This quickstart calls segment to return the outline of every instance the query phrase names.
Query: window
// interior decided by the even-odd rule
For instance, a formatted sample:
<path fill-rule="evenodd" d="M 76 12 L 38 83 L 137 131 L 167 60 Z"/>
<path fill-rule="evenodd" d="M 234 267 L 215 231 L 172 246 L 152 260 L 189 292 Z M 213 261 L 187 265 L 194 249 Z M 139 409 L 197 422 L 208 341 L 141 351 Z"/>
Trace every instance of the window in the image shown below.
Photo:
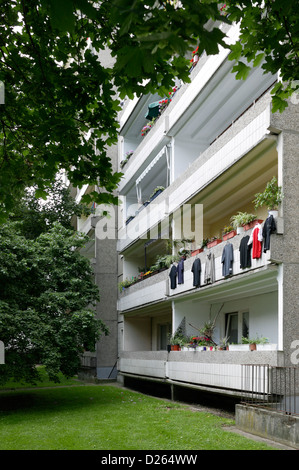
<path fill-rule="evenodd" d="M 227 313 L 225 316 L 225 336 L 229 338 L 230 343 L 242 343 L 242 337 L 248 337 L 249 329 L 249 311 L 244 312 L 237 312 Z"/>
<path fill-rule="evenodd" d="M 170 334 L 171 334 L 171 324 L 169 323 L 165 323 L 167 324 L 162 324 L 158 325 L 158 350 L 167 350 L 168 339 Z"/>

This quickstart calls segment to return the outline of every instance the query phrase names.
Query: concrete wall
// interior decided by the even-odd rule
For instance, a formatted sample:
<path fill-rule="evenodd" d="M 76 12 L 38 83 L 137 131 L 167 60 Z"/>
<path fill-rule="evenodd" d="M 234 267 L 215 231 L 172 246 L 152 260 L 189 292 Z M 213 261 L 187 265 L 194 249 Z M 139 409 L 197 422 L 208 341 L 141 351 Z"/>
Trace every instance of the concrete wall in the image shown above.
<path fill-rule="evenodd" d="M 283 277 L 282 300 L 283 317 L 281 327 L 283 334 L 283 345 L 285 353 L 285 365 L 297 365 L 299 361 L 295 364 L 292 358 L 292 354 L 295 342 L 299 340 L 299 254 L 298 243 L 299 193 L 298 174 L 299 162 L 298 158 L 299 140 L 299 104 L 293 104 L 291 100 L 288 107 L 282 114 L 276 113 L 271 116 L 271 128 L 279 134 L 280 143 L 279 162 L 280 169 L 279 176 L 284 195 L 280 212 L 283 217 L 284 227 L 283 235 L 275 241 L 272 247 L 273 255 L 283 263 L 282 275 Z"/>
<path fill-rule="evenodd" d="M 299 416 L 293 416 L 287 415 L 273 411 L 245 405 L 236 405 L 236 412 L 235 419 L 237 428 L 261 437 L 274 440 L 278 442 L 286 444 L 299 450 Z"/>

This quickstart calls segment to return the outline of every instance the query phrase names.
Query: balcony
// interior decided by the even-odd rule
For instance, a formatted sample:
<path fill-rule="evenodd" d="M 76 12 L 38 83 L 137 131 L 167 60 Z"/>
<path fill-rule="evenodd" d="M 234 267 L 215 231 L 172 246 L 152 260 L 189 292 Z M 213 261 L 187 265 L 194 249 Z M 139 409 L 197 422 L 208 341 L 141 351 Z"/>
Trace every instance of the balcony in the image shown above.
<path fill-rule="evenodd" d="M 231 208 L 236 206 L 236 202 L 242 201 L 246 204 L 250 204 L 254 195 L 277 170 L 276 136 L 270 134 L 268 129 L 270 125 L 270 103 L 269 96 L 265 96 L 257 104 L 241 117 L 235 125 L 231 127 L 193 162 L 185 172 L 174 180 L 155 201 L 154 205 L 150 207 L 150 220 L 146 211 L 141 211 L 130 224 L 130 226 L 124 226 L 119 231 L 118 251 L 122 253 L 138 239 L 147 237 L 146 232 L 170 214 L 174 213 L 184 204 L 196 201 L 204 205 L 206 223 L 211 225 Z M 216 189 L 212 195 L 212 188 Z M 226 204 L 225 212 L 223 211 Z M 208 216 L 207 209 L 210 213 Z"/>
<path fill-rule="evenodd" d="M 146 351 L 140 351 L 136 352 L 125 352 L 121 353 L 118 363 L 118 369 L 120 374 L 126 376 L 149 380 L 160 381 L 168 384 L 201 389 L 207 391 L 232 395 L 244 395 L 244 393 L 252 391 L 249 384 L 248 390 L 244 389 L 244 381 L 242 375 L 242 364 L 267 364 L 270 366 L 281 366 L 283 358 L 281 351 L 260 352 L 244 352 L 222 351 L 186 352 Z"/>
<path fill-rule="evenodd" d="M 204 276 L 207 251 L 196 255 L 201 260 L 201 283 L 200 287 L 193 287 L 193 274 L 191 270 L 195 257 L 191 256 L 184 261 L 184 284 L 178 284 L 175 289 L 170 289 L 169 269 L 162 271 L 131 285 L 132 286 L 123 289 L 119 296 L 118 305 L 118 311 L 124 312 L 164 301 L 174 299 L 186 299 L 186 295 L 202 299 L 214 298 L 214 301 L 218 299 L 227 300 L 235 298 L 241 295 L 245 297 L 249 295 L 256 295 L 277 289 L 277 260 L 272 260 L 271 249 L 262 254 L 260 258 L 251 260 L 251 267 L 244 269 L 240 268 L 240 253 L 239 249 L 241 240 L 245 234 L 250 236 L 252 229 L 237 235 L 229 241 L 233 246 L 234 259 L 232 275 L 227 278 L 222 275 L 222 265 L 221 261 L 223 249 L 226 243 L 225 241 L 210 249 L 215 259 L 215 281 L 209 285 L 204 282 Z M 281 235 L 273 233 L 272 237 L 273 245 L 277 245 L 276 239 Z"/>

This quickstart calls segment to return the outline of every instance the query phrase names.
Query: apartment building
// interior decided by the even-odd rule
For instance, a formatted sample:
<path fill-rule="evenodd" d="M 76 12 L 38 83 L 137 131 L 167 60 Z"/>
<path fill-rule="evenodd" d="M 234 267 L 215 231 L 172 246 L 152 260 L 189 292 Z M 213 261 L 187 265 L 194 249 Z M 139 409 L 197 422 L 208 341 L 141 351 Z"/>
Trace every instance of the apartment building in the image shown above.
<path fill-rule="evenodd" d="M 120 132 L 118 150 L 118 165 L 124 176 L 119 186 L 119 196 L 122 202 L 117 216 L 118 287 L 118 381 L 134 380 L 165 384 L 175 390 L 176 386 L 227 394 L 243 394 L 242 367 L 247 364 L 291 365 L 296 363 L 299 335 L 298 309 L 299 287 L 298 249 L 299 187 L 297 183 L 299 138 L 298 129 L 298 105 L 294 99 L 283 114 L 271 112 L 271 89 L 278 78 L 270 74 L 264 74 L 261 68 L 253 68 L 246 81 L 236 80 L 232 70 L 234 63 L 228 60 L 228 51 L 222 48 L 217 56 L 202 55 L 190 72 L 191 83 L 178 84 L 168 97 L 145 96 L 126 102 L 120 116 Z M 263 230 L 271 215 L 266 207 L 255 208 L 253 202 L 256 194 L 262 192 L 274 176 L 283 192 L 282 201 L 273 217 L 275 229 L 263 235 Z M 179 351 L 169 351 L 169 337 L 180 330 L 185 338 L 200 337 L 204 326 L 210 322 L 214 323 L 213 341 L 200 348 L 186 341 Z M 231 218 L 238 213 L 255 214 L 256 219 L 251 226 L 243 227 L 228 240 L 223 236 L 224 228 L 231 224 Z M 240 342 L 254 337 L 267 338 L 267 345 L 258 345 L 254 352 Z M 225 336 L 231 344 L 227 350 L 220 350 L 219 345 Z M 239 31 L 233 25 L 228 32 L 232 40 L 236 40 Z M 202 247 L 203 240 L 214 240 L 214 246 Z"/>

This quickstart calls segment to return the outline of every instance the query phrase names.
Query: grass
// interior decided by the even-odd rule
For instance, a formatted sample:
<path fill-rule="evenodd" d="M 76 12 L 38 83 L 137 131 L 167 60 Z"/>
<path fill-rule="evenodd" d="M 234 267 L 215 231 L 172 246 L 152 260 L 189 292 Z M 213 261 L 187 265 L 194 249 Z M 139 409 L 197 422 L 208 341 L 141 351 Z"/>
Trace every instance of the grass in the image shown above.
<path fill-rule="evenodd" d="M 251 440 L 225 429 L 225 426 L 234 426 L 234 420 L 219 417 L 211 413 L 195 411 L 186 405 L 155 398 L 112 385 L 81 385 L 66 387 L 43 388 L 23 390 L 18 389 L 0 392 L 0 450 L 194 450 L 266 450 L 273 449 L 262 443 Z"/>
<path fill-rule="evenodd" d="M 38 371 L 40 376 L 40 380 L 34 386 L 31 384 L 24 381 L 19 382 L 11 381 L 5 383 L 5 385 L 0 385 L 0 390 L 11 390 L 36 387 L 53 387 L 74 385 L 78 385 L 78 381 L 75 377 L 73 378 L 66 378 L 61 372 L 58 376 L 60 381 L 57 383 L 49 380 L 44 368 L 41 366 L 37 366 Z"/>

